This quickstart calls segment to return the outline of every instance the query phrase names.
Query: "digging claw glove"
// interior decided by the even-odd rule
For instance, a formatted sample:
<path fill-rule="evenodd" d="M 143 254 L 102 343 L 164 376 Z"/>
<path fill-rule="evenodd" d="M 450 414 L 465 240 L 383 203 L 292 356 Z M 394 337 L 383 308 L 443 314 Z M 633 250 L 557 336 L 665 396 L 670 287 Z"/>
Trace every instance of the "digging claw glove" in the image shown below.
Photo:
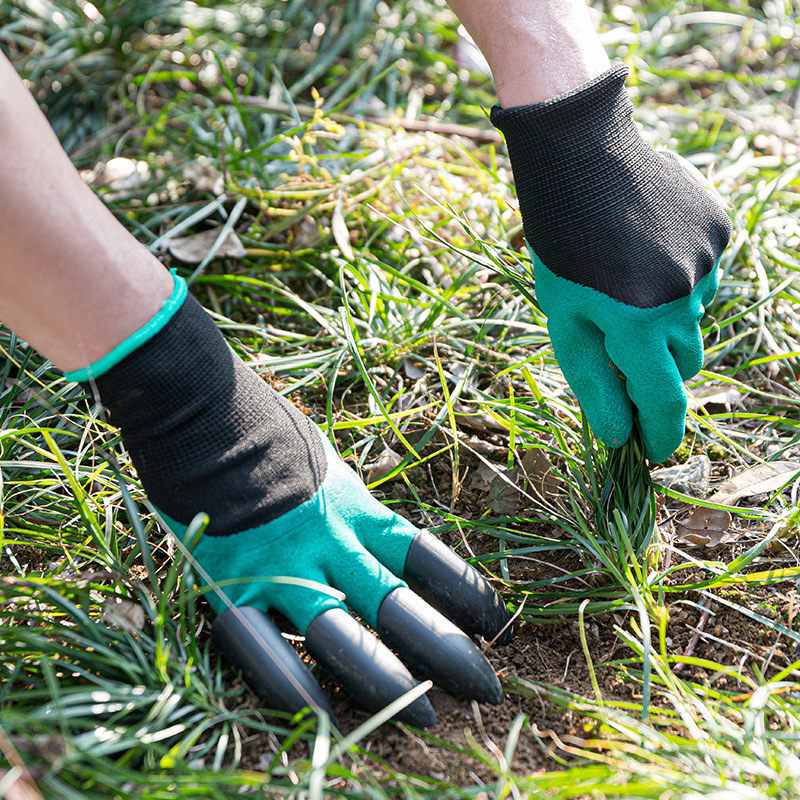
<path fill-rule="evenodd" d="M 367 707 L 376 711 L 416 685 L 406 667 L 386 645 L 396 650 L 404 661 L 454 694 L 483 702 L 502 703 L 502 691 L 492 667 L 464 631 L 493 638 L 508 626 L 509 614 L 495 592 L 478 573 L 427 532 L 421 531 L 374 499 L 354 472 L 341 461 L 332 445 L 306 416 L 270 388 L 229 349 L 213 322 L 176 277 L 176 289 L 155 319 L 100 361 L 66 378 L 92 382 L 119 427 L 147 495 L 180 538 L 199 511 L 211 518 L 192 554 L 211 582 L 207 596 L 217 615 L 212 629 L 215 640 L 270 707 L 295 712 L 308 705 L 331 712 L 317 682 L 268 616 L 270 610 L 281 612 L 306 636 L 306 647 L 316 661 Z M 425 695 L 401 711 L 398 718 L 423 728 L 435 722 L 435 713 Z M 347 613 L 348 605 L 381 636 L 384 645 Z M 508 627 L 500 641 L 511 637 Z"/>
<path fill-rule="evenodd" d="M 533 260 L 537 301 L 548 318 L 548 326 L 556 358 L 596 434 L 611 447 L 621 446 L 631 433 L 633 408 L 638 415 L 648 458 L 657 462 L 665 460 L 682 442 L 686 409 L 684 382 L 702 367 L 703 351 L 699 322 L 718 287 L 717 265 L 730 236 L 731 224 L 717 202 L 683 171 L 675 157 L 655 151 L 637 132 L 625 86 L 628 69 L 619 63 L 591 82 L 553 100 L 526 106 L 492 109 L 491 121 L 504 133 L 514 173 L 526 240 Z"/>

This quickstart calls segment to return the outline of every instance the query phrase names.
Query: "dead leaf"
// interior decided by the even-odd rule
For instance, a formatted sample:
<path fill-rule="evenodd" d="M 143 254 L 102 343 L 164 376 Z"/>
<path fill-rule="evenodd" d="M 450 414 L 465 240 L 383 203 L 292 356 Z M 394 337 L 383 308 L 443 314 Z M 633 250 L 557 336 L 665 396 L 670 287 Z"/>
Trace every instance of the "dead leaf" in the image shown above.
<path fill-rule="evenodd" d="M 202 192 L 208 192 L 216 196 L 221 195 L 224 191 L 224 184 L 223 177 L 212 163 L 208 159 L 202 158 L 198 158 L 185 166 L 183 171 L 185 179 L 191 183 L 196 189 Z"/>
<path fill-rule="evenodd" d="M 706 455 L 702 454 L 688 459 L 684 464 L 680 464 L 673 467 L 658 469 L 653 471 L 651 477 L 655 483 L 682 493 L 697 496 L 704 495 L 710 487 L 711 461 Z"/>
<path fill-rule="evenodd" d="M 203 232 L 185 237 L 177 237 L 169 240 L 167 244 L 170 254 L 182 262 L 189 264 L 199 264 L 204 260 L 220 235 L 220 229 L 213 228 Z M 234 258 L 243 258 L 246 254 L 245 249 L 235 232 L 230 231 L 215 253 L 215 258 L 225 257 Z"/>
<path fill-rule="evenodd" d="M 458 416 L 458 420 L 460 427 L 465 426 L 482 433 L 507 433 L 508 429 L 494 417 L 488 413 L 477 411 L 471 406 L 456 400 L 453 408 Z"/>
<path fill-rule="evenodd" d="M 694 412 L 702 408 L 709 410 L 721 409 L 728 410 L 742 405 L 743 397 L 738 388 L 721 382 L 709 382 L 689 391 L 688 396 L 688 408 Z"/>
<path fill-rule="evenodd" d="M 520 493 L 516 486 L 516 476 L 517 470 L 501 470 L 489 484 L 488 495 L 488 506 L 497 514 L 507 516 L 515 514 L 519 501 Z"/>
<path fill-rule="evenodd" d="M 333 214 L 331 226 L 333 235 L 336 243 L 341 251 L 344 258 L 352 262 L 354 257 L 349 234 L 344 215 L 343 202 L 340 194 L 337 200 Z"/>
<path fill-rule="evenodd" d="M 377 481 L 385 477 L 402 462 L 402 457 L 396 452 L 387 446 L 376 459 L 365 467 L 367 482 L 370 483 Z"/>
<path fill-rule="evenodd" d="M 547 454 L 543 449 L 536 447 L 530 447 L 521 458 L 520 465 L 522 474 L 527 481 L 528 487 L 532 493 L 544 500 L 551 500 L 558 496 L 561 482 L 554 472 L 554 468 Z"/>
<path fill-rule="evenodd" d="M 403 368 L 405 376 L 410 380 L 418 380 L 425 376 L 425 369 L 423 365 L 416 363 L 407 357 L 403 362 Z"/>
<path fill-rule="evenodd" d="M 120 629 L 140 631 L 143 629 L 145 621 L 145 613 L 143 607 L 139 604 L 124 600 L 117 601 L 112 598 L 110 598 L 105 601 L 104 607 L 103 620 L 106 624 Z"/>
<path fill-rule="evenodd" d="M 722 505 L 733 505 L 740 499 L 774 492 L 791 480 L 792 476 L 800 472 L 800 462 L 784 460 L 762 463 L 746 469 L 723 483 L 709 500 Z"/>
<path fill-rule="evenodd" d="M 491 484 L 499 472 L 503 471 L 498 467 L 493 467 L 481 461 L 479 465 L 470 471 L 470 482 L 469 487 L 475 491 L 488 492 Z"/>
<path fill-rule="evenodd" d="M 698 546 L 714 547 L 719 544 L 730 526 L 732 518 L 729 512 L 722 510 L 699 507 L 695 507 L 688 518 L 683 522 L 676 522 L 675 526 L 677 538 L 681 541 Z"/>
<path fill-rule="evenodd" d="M 504 461 L 508 458 L 508 446 L 495 444 L 477 436 L 468 435 L 459 438 L 469 449 L 489 459 Z"/>
<path fill-rule="evenodd" d="M 327 226 L 328 220 L 326 216 L 322 216 L 317 219 L 310 216 L 306 216 L 292 228 L 292 235 L 290 252 L 295 252 L 299 250 L 312 249 L 319 245 L 323 240 L 323 236 L 320 229 Z"/>

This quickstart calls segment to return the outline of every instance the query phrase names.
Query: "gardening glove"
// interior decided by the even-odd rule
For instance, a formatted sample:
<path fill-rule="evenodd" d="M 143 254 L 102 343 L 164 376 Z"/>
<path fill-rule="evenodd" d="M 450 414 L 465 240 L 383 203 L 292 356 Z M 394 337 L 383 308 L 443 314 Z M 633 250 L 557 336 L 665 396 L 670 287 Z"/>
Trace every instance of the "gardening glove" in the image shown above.
<path fill-rule="evenodd" d="M 657 152 L 641 138 L 632 119 L 632 105 L 624 88 L 628 69 L 619 63 L 594 80 L 552 100 L 531 105 L 492 110 L 491 121 L 504 133 L 514 174 L 526 241 L 532 258 L 537 300 L 548 318 L 548 328 L 557 360 L 595 433 L 610 447 L 622 446 L 631 432 L 634 408 L 638 416 L 647 456 L 656 463 L 664 460 L 682 443 L 687 400 L 682 382 L 699 372 L 704 357 L 699 322 L 718 289 L 718 261 L 731 235 L 730 220 L 715 200 L 684 172 L 674 155 Z"/>
<path fill-rule="evenodd" d="M 272 389 L 231 351 L 213 322 L 177 277 L 174 292 L 154 319 L 100 361 L 65 377 L 92 384 L 120 430 L 147 496 L 179 539 L 199 512 L 206 512 L 210 521 L 191 551 L 216 616 L 212 629 L 214 639 L 269 706 L 293 713 L 307 706 L 332 713 L 314 677 L 266 614 L 281 611 L 306 637 L 306 648 L 316 661 L 369 709 L 378 710 L 417 684 L 391 647 L 407 664 L 454 694 L 481 702 L 501 703 L 503 693 L 488 660 L 463 631 L 506 642 L 510 635 L 508 611 L 488 582 L 444 545 L 376 501 L 322 433 L 304 414 Z M 424 695 L 403 710 L 397 717 L 422 728 L 437 721 L 430 702 Z M 348 613 L 347 605 L 383 639 L 384 645 Z"/>

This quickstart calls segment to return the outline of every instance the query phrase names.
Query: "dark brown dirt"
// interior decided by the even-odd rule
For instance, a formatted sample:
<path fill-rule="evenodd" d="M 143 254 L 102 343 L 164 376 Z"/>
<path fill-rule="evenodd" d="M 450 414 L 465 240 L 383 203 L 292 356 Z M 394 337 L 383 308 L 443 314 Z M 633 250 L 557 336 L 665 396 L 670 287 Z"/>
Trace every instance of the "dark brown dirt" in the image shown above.
<path fill-rule="evenodd" d="M 517 623 L 515 638 L 509 645 L 485 650 L 507 691 L 502 706 L 472 705 L 435 688 L 429 693 L 439 724 L 422 733 L 396 723 L 385 724 L 360 744 L 362 748 L 375 756 L 368 766 L 378 777 L 390 771 L 427 776 L 463 786 L 493 781 L 495 774 L 482 758 L 498 764 L 514 719 L 521 713 L 527 717 L 510 766 L 519 773 L 532 774 L 560 768 L 553 754 L 563 738 L 592 736 L 594 721 L 550 700 L 537 686 L 561 690 L 590 699 L 594 694 L 575 618 L 548 624 Z M 768 674 L 786 666 L 799 657 L 792 642 L 735 609 L 705 600 L 710 609 L 698 638 L 695 634 L 703 612 L 696 607 L 702 596 L 695 592 L 669 595 L 668 651 L 679 656 L 689 649 L 695 656 L 738 668 L 753 677 L 752 663 Z M 614 625 L 629 626 L 625 614 L 609 614 L 586 619 L 588 646 L 605 702 L 641 702 L 640 686 L 610 662 L 632 655 L 614 632 Z M 714 590 L 718 597 L 746 607 L 793 628 L 800 605 L 793 582 L 779 585 L 747 589 Z M 576 555 L 557 551 L 543 554 L 536 560 L 507 559 L 513 583 L 546 579 L 581 566 Z M 445 509 L 451 500 L 451 471 L 446 459 L 437 459 L 415 490 L 431 507 Z M 449 531 L 440 537 L 463 556 L 493 552 L 497 547 L 497 539 L 474 532 Z M 330 680 L 322 684 L 345 732 L 356 728 L 367 716 Z M 720 672 L 687 666 L 680 677 L 723 691 L 746 694 L 748 686 Z M 462 481 L 455 506 L 449 510 L 467 519 L 480 515 L 486 508 L 486 494 Z M 384 493 L 399 513 L 404 513 L 403 503 L 408 497 L 407 488 L 398 481 Z M 269 743 L 259 737 L 250 743 L 252 756 L 243 765 L 257 768 Z M 675 583 L 695 583 L 709 577 L 698 569 L 681 573 Z M 529 520 L 525 530 L 559 538 L 559 532 Z M 298 745 L 288 755 L 299 757 L 308 756 Z M 517 682 L 528 685 L 528 693 L 515 688 Z M 697 552 L 700 559 L 714 557 L 708 552 Z M 559 749 L 558 758 L 572 760 Z M 437 522 L 435 510 L 428 521 Z"/>
<path fill-rule="evenodd" d="M 401 725 L 386 725 L 371 736 L 365 747 L 400 772 L 427 775 L 460 785 L 493 780 L 492 769 L 469 752 L 477 745 L 494 760 L 504 750 L 509 730 L 516 716 L 524 713 L 532 724 L 524 726 L 511 765 L 515 771 L 530 774 L 558 768 L 550 753 L 555 737 L 585 735 L 587 720 L 569 709 L 562 709 L 540 695 L 526 696 L 510 689 L 502 706 L 474 705 L 437 690 L 428 693 L 438 716 L 438 723 L 423 736 Z M 566 689 L 584 696 L 592 696 L 592 689 L 576 626 L 568 622 L 545 626 L 522 623 L 511 644 L 486 653 L 508 687 L 510 678 L 546 685 Z M 616 684 L 612 673 L 601 668 L 599 677 L 604 694 L 608 699 L 631 700 L 630 692 Z M 594 645 L 600 660 L 614 650 L 613 633 L 600 630 Z M 357 724 L 361 719 L 344 699 L 336 709 L 345 728 Z"/>

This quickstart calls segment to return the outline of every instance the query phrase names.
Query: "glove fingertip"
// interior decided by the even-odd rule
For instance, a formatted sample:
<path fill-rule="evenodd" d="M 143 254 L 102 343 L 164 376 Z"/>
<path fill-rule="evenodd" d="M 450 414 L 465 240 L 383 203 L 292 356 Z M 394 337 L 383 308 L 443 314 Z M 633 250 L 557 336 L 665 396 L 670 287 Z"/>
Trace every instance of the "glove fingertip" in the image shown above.
<path fill-rule="evenodd" d="M 606 397 L 584 398 L 581 402 L 583 411 L 595 435 L 607 446 L 613 448 L 621 447 L 628 439 L 631 433 L 633 421 L 631 403 L 627 397 L 608 396 Z"/>
<path fill-rule="evenodd" d="M 685 430 L 685 402 L 682 411 L 678 413 L 674 413 L 665 418 L 660 418 L 657 424 L 651 423 L 647 418 L 640 414 L 640 421 L 646 457 L 653 463 L 662 463 L 668 459 L 682 443 Z"/>
<path fill-rule="evenodd" d="M 662 463 L 668 459 L 678 448 L 682 442 L 682 435 L 681 437 L 665 444 L 661 443 L 654 445 L 645 444 L 645 454 L 648 460 L 657 464 Z"/>

